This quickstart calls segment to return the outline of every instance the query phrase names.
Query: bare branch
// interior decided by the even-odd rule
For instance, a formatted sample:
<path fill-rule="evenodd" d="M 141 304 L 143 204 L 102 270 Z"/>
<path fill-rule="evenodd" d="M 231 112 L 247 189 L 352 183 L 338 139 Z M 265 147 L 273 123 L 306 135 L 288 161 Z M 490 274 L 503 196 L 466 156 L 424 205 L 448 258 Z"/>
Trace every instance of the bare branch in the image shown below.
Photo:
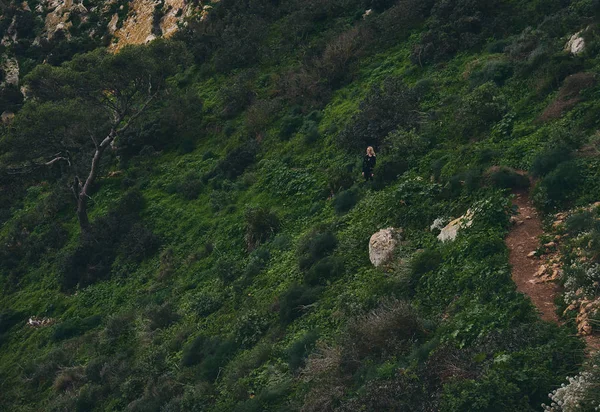
<path fill-rule="evenodd" d="M 151 95 L 139 110 L 131 116 L 130 117 L 125 125 L 116 131 L 117 135 L 118 134 L 122 133 L 127 130 L 131 123 L 144 112 L 153 99 L 155 98 L 158 93 L 158 91 Z"/>
<path fill-rule="evenodd" d="M 66 157 L 59 156 L 43 164 L 46 166 L 50 166 L 55 163 L 59 161 L 66 161 L 70 167 L 71 165 L 71 164 L 70 160 Z"/>

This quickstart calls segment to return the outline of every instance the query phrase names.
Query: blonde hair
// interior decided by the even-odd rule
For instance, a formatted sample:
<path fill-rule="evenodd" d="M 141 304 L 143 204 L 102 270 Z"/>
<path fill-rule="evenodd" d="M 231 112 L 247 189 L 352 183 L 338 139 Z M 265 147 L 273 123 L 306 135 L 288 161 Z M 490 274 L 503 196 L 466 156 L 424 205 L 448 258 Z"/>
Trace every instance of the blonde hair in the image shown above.
<path fill-rule="evenodd" d="M 376 156 L 376 155 L 372 146 L 368 146 L 370 147 L 367 147 L 367 154 L 370 154 L 372 156 Z"/>

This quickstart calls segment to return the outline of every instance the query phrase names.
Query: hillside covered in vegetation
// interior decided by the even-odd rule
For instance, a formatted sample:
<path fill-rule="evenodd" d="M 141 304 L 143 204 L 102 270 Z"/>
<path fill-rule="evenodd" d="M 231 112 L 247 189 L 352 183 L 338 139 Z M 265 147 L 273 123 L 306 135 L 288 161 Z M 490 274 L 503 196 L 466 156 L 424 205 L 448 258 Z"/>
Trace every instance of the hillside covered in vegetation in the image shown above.
<path fill-rule="evenodd" d="M 181 2 L 185 15 L 161 1 L 152 6 L 157 38 L 164 16 L 181 19 L 179 30 L 169 38 L 111 51 L 117 21 L 130 21 L 129 1 L 78 2 L 49 29 L 48 16 L 57 2 L 0 0 L 0 341 L 0 410 L 20 411 L 593 411 L 600 403 L 598 355 L 587 353 L 582 335 L 594 336 L 600 328 L 600 114 L 600 2 L 594 0 L 233 0 Z M 511 192 L 528 191 L 546 225 L 539 249 L 555 251 L 561 291 L 555 303 L 561 324 L 542 321 L 530 299 L 515 289 L 505 238 L 514 223 Z M 369 261 L 369 240 L 374 233 L 391 226 L 399 236 L 393 259 L 377 268 Z M 374 146 L 378 158 L 373 181 L 364 183 L 360 169 L 366 146 Z M 437 238 L 445 224 L 466 214 L 472 218 L 451 242 Z"/>

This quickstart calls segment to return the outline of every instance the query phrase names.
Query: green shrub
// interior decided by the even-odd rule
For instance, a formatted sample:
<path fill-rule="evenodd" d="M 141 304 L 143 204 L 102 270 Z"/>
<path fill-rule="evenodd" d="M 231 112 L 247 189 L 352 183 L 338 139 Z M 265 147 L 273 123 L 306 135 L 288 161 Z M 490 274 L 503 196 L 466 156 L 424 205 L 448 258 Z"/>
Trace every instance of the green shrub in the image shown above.
<path fill-rule="evenodd" d="M 272 245 L 274 249 L 282 251 L 287 250 L 291 247 L 292 241 L 290 237 L 288 235 L 284 234 L 278 234 L 274 239 L 272 243 Z"/>
<path fill-rule="evenodd" d="M 266 332 L 269 326 L 269 322 L 266 317 L 255 310 L 250 310 L 240 315 L 237 319 L 233 327 L 233 331 L 234 341 L 242 348 L 248 348 L 254 346 Z"/>
<path fill-rule="evenodd" d="M 162 305 L 153 305 L 149 307 L 146 311 L 146 316 L 149 321 L 149 325 L 150 330 L 162 329 L 169 326 L 175 322 L 180 319 L 180 315 L 175 311 L 170 303 L 166 303 Z"/>
<path fill-rule="evenodd" d="M 223 297 L 215 293 L 211 293 L 203 292 L 196 297 L 192 307 L 195 313 L 202 317 L 207 316 L 216 311 L 223 305 Z"/>
<path fill-rule="evenodd" d="M 213 170 L 204 176 L 202 180 L 207 181 L 212 178 L 219 176 L 222 176 L 230 180 L 233 180 L 242 174 L 248 167 L 254 163 L 259 149 L 258 144 L 253 140 L 235 148 L 228 152 L 224 159 L 221 160 Z"/>
<path fill-rule="evenodd" d="M 565 145 L 559 145 L 557 146 L 548 148 L 539 153 L 534 159 L 530 168 L 530 173 L 535 177 L 542 177 L 546 175 L 556 168 L 560 164 L 570 159 L 571 157 L 571 149 Z"/>
<path fill-rule="evenodd" d="M 304 282 L 310 286 L 325 285 L 342 276 L 345 270 L 343 261 L 341 258 L 328 256 L 320 260 L 311 267 L 309 271 L 304 274 Z"/>
<path fill-rule="evenodd" d="M 244 272 L 244 278 L 251 278 L 257 275 L 265 268 L 267 264 L 270 259 L 270 255 L 269 251 L 265 249 L 259 248 L 252 253 L 249 261 Z"/>
<path fill-rule="evenodd" d="M 558 206 L 569 199 L 570 195 L 574 192 L 581 183 L 582 176 L 580 167 L 576 161 L 568 161 L 559 164 L 553 171 L 549 173 L 540 181 L 539 185 L 543 191 L 537 193 L 543 193 L 543 204 L 546 208 Z"/>
<path fill-rule="evenodd" d="M 110 316 L 103 331 L 103 336 L 106 340 L 108 344 L 112 344 L 121 338 L 129 336 L 133 330 L 135 317 L 133 313 L 129 312 L 125 312 L 119 313 Z"/>
<path fill-rule="evenodd" d="M 518 173 L 514 170 L 506 167 L 501 167 L 497 168 L 494 168 L 488 172 L 487 177 L 491 185 L 498 188 L 503 189 L 526 189 L 529 185 L 529 180 L 527 176 Z"/>
<path fill-rule="evenodd" d="M 565 229 L 571 236 L 575 236 L 585 231 L 592 229 L 595 225 L 596 220 L 593 212 L 584 210 L 578 213 L 573 214 L 568 217 L 565 222 Z"/>
<path fill-rule="evenodd" d="M 79 336 L 92 329 L 93 329 L 99 325 L 102 319 L 100 315 L 94 315 L 81 319 L 70 319 L 56 325 L 53 330 L 51 337 L 54 342 L 67 339 L 77 336 Z"/>
<path fill-rule="evenodd" d="M 207 337 L 200 335 L 184 348 L 182 356 L 182 366 L 187 367 L 198 365 L 199 377 L 212 383 L 218 375 L 220 369 L 231 357 L 235 350 L 235 345 L 231 342 L 215 336 Z"/>
<path fill-rule="evenodd" d="M 375 189 L 382 189 L 399 178 L 402 174 L 408 170 L 409 166 L 408 162 L 402 158 L 393 156 L 395 157 L 389 158 L 384 157 L 379 163 L 374 171 L 373 185 Z"/>
<path fill-rule="evenodd" d="M 514 71 L 511 63 L 503 60 L 491 60 L 493 61 L 486 62 L 481 69 L 471 74 L 471 83 L 476 86 L 492 81 L 499 86 L 503 86 L 506 81 L 512 76 Z"/>
<path fill-rule="evenodd" d="M 280 296 L 279 301 L 279 311 L 280 321 L 283 325 L 287 325 L 300 316 L 317 300 L 322 291 L 322 287 L 312 287 L 296 285 L 292 285 L 289 289 Z"/>
<path fill-rule="evenodd" d="M 276 214 L 269 209 L 260 207 L 247 209 L 245 213 L 246 229 L 245 239 L 248 250 L 253 250 L 257 247 L 271 238 L 280 228 L 280 221 Z"/>
<path fill-rule="evenodd" d="M 419 92 L 406 86 L 400 78 L 391 77 L 384 80 L 383 85 L 375 84 L 365 99 L 360 103 L 359 112 L 353 116 L 347 126 L 338 134 L 338 144 L 344 149 L 350 151 L 363 151 L 368 146 L 379 147 L 385 138 L 390 132 L 400 129 L 410 129 L 416 127 L 419 121 L 419 117 L 416 110 L 421 97 Z"/>
<path fill-rule="evenodd" d="M 292 371 L 296 371 L 300 368 L 303 367 L 308 356 L 313 350 L 319 337 L 319 333 L 317 330 L 313 329 L 304 334 L 302 337 L 297 340 L 286 350 L 286 354 L 289 366 Z"/>
<path fill-rule="evenodd" d="M 333 208 L 337 214 L 343 214 L 349 211 L 355 206 L 359 199 L 356 190 L 349 189 L 341 192 L 336 195 L 333 199 Z"/>
<path fill-rule="evenodd" d="M 140 262 L 156 253 L 160 245 L 159 239 L 147 228 L 140 223 L 136 223 L 127 234 L 122 241 L 122 245 L 121 249 L 124 256 L 136 262 Z"/>
<path fill-rule="evenodd" d="M 240 267 L 240 262 L 236 259 L 230 256 L 223 256 L 215 263 L 214 268 L 219 279 L 225 284 L 229 284 L 240 277 L 243 273 Z"/>
<path fill-rule="evenodd" d="M 432 271 L 436 270 L 442 262 L 442 255 L 438 250 L 434 249 L 426 249 L 414 255 L 410 262 L 410 268 L 412 276 L 416 277 Z"/>
<path fill-rule="evenodd" d="M 282 118 L 281 123 L 279 135 L 281 139 L 287 140 L 293 136 L 300 128 L 303 124 L 304 120 L 300 112 L 297 108 L 293 108 L 291 112 Z"/>
<path fill-rule="evenodd" d="M 312 266 L 315 262 L 331 253 L 337 246 L 337 240 L 334 234 L 328 230 L 320 228 L 312 230 L 300 240 L 298 245 L 299 265 L 302 270 L 307 269 Z"/>
<path fill-rule="evenodd" d="M 328 169 L 327 173 L 327 177 L 328 181 L 327 186 L 329 193 L 327 194 L 335 194 L 341 191 L 349 189 L 354 183 L 356 178 L 353 169 L 352 165 L 347 165 L 344 167 L 339 167 L 334 166 Z"/>
<path fill-rule="evenodd" d="M 346 355 L 349 359 L 364 359 L 368 357 L 379 358 L 407 351 L 412 345 L 412 341 L 424 338 L 425 334 L 422 324 L 415 311 L 409 304 L 401 301 L 391 300 L 382 304 L 376 309 L 348 323 L 348 331 L 344 343 Z M 354 364 L 353 368 L 358 367 Z"/>

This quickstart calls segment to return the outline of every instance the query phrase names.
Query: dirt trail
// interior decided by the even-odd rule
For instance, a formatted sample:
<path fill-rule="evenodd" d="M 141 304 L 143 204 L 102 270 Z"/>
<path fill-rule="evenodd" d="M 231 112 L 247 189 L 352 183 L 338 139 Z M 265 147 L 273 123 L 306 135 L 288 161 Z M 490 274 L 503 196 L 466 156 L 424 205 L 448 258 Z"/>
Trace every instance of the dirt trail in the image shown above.
<path fill-rule="evenodd" d="M 560 323 L 555 311 L 554 299 L 558 293 L 558 286 L 554 283 L 538 283 L 540 279 L 533 276 L 543 263 L 537 258 L 531 258 L 527 255 L 539 247 L 539 236 L 543 233 L 541 221 L 526 192 L 518 192 L 512 203 L 518 207 L 517 221 L 505 240 L 510 252 L 509 258 L 512 269 L 512 277 L 519 291 L 528 295 L 539 312 L 543 320 Z"/>

